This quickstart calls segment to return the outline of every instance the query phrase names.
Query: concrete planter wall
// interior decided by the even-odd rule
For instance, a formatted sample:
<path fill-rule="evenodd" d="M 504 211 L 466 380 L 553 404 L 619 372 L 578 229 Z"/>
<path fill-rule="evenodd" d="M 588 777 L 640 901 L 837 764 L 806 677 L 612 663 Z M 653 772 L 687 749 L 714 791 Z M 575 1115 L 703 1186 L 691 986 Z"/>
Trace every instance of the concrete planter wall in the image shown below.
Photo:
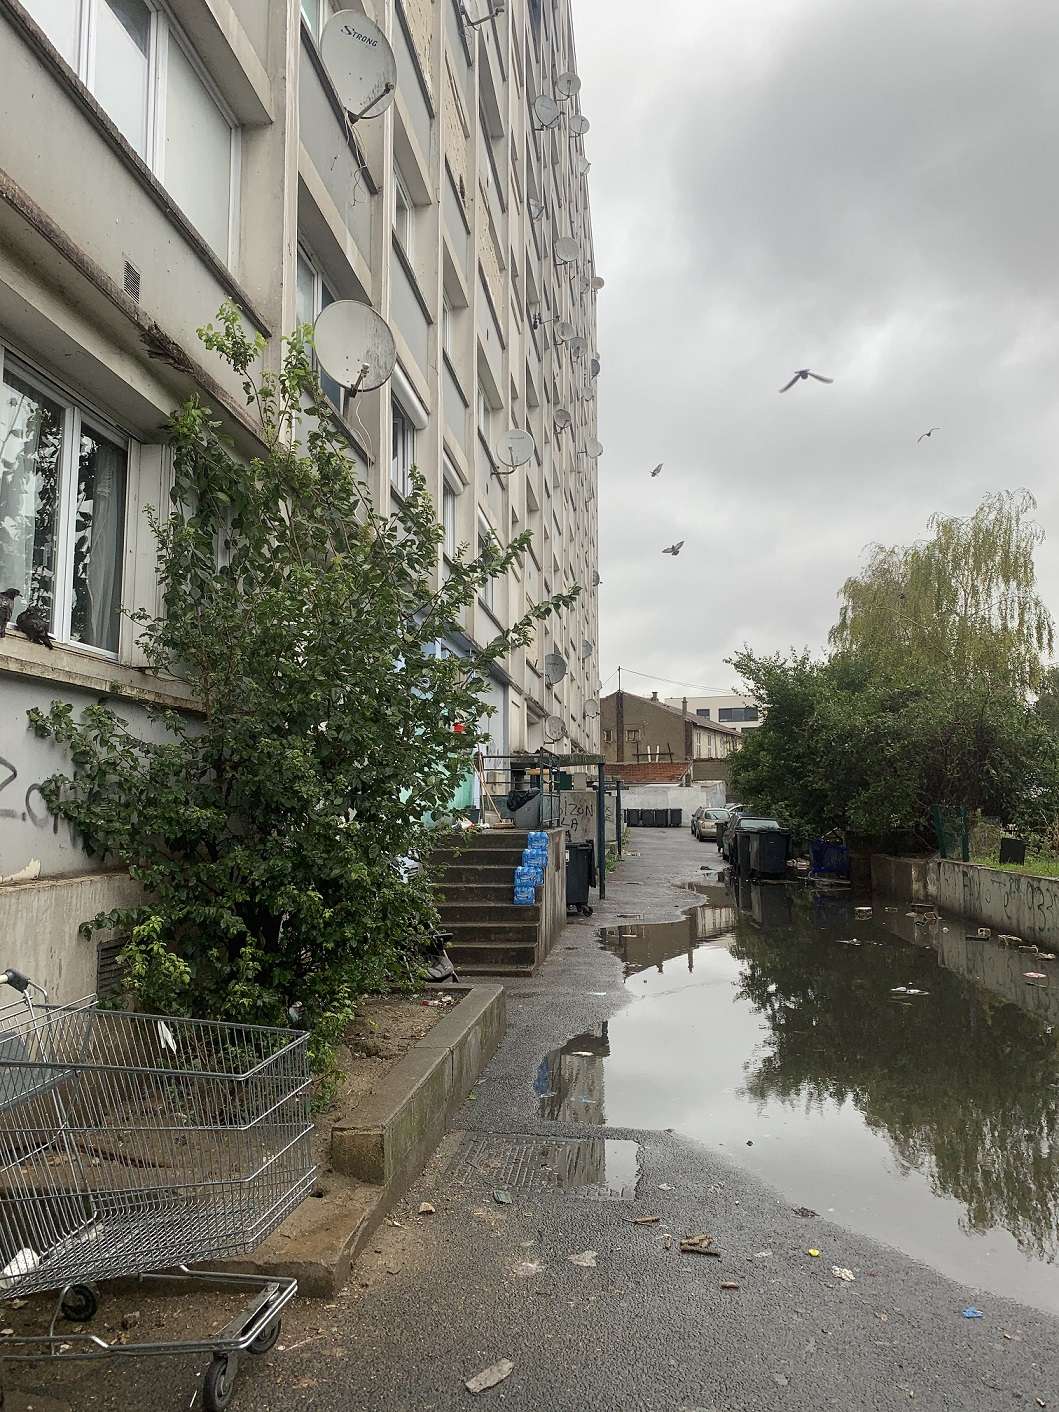
<path fill-rule="evenodd" d="M 1037 877 L 958 861 L 934 858 L 898 858 L 873 854 L 871 864 L 873 889 L 905 902 L 930 902 L 942 910 L 957 914 L 1001 933 L 1007 933 L 1036 944 L 1059 942 L 1059 878 Z"/>

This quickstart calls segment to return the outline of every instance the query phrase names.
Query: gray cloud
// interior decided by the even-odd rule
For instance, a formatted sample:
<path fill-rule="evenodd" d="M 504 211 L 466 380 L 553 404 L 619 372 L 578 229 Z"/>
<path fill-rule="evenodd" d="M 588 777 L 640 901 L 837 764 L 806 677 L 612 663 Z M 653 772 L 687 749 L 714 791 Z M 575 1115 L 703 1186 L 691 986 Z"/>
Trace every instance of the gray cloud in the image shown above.
<path fill-rule="evenodd" d="M 1059 489 L 1053 467 L 1059 436 L 1058 84 L 1059 9 L 1043 0 L 1000 6 L 977 0 L 748 0 L 737 7 L 663 0 L 651 9 L 631 0 L 578 0 L 576 19 L 583 109 L 591 117 L 592 201 L 598 264 L 608 283 L 600 298 L 601 424 L 602 670 L 624 664 L 710 686 L 732 680 L 723 659 L 746 639 L 765 650 L 822 642 L 835 613 L 835 593 L 870 540 L 909 540 L 922 534 L 930 512 L 967 513 L 989 489 L 1025 485 L 1035 493 L 1049 538 L 1037 565 L 1047 599 L 1059 613 Z M 800 383 L 782 398 L 776 393 L 793 368 L 808 365 L 836 378 L 834 387 Z M 689 541 L 678 561 L 661 558 L 661 547 L 682 535 Z M 937 423 L 943 432 L 916 448 L 917 434 Z M 659 458 L 667 464 L 658 481 L 647 476 Z"/>

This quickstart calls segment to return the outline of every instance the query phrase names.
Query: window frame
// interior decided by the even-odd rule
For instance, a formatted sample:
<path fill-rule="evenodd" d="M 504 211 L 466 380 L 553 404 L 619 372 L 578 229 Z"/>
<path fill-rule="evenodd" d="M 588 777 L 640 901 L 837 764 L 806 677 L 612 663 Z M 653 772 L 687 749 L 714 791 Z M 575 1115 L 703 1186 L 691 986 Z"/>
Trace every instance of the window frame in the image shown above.
<path fill-rule="evenodd" d="M 395 157 L 393 161 L 393 197 L 391 205 L 392 229 L 409 264 L 413 264 L 415 253 L 415 234 L 416 208 L 407 182 Z M 403 217 L 398 216 L 403 210 Z"/>
<path fill-rule="evenodd" d="M 415 462 L 415 447 L 416 427 L 407 410 L 396 394 L 391 393 L 391 450 L 390 483 L 391 493 L 396 493 L 402 501 L 408 495 L 410 487 L 410 471 Z M 403 424 L 404 430 L 401 434 L 401 443 L 398 448 L 394 448 L 394 439 L 398 432 L 398 420 Z"/>
<path fill-rule="evenodd" d="M 443 558 L 450 563 L 455 559 L 459 546 L 457 524 L 460 492 L 447 475 L 442 476 L 442 512 L 441 521 L 444 532 L 442 547 Z"/>
<path fill-rule="evenodd" d="M 322 301 L 326 292 L 329 296 L 328 303 L 337 302 L 340 298 L 318 260 L 303 239 L 299 238 L 296 248 L 295 287 L 295 297 L 297 302 L 297 287 L 300 261 L 304 261 L 312 276 L 312 318 L 308 321 L 313 325 L 326 304 Z M 320 379 L 327 400 L 339 417 L 344 416 L 346 390 L 335 380 L 323 371 L 314 350 L 312 354 L 313 365 Z M 338 389 L 338 399 L 331 395 L 328 383 Z M 304 322 L 299 317 L 299 326 Z"/>
<path fill-rule="evenodd" d="M 147 107 L 144 151 L 140 153 L 118 127 L 122 139 L 162 185 L 200 237 L 230 270 L 235 266 L 238 251 L 241 184 L 241 124 L 202 63 L 192 43 L 165 0 L 141 0 L 150 15 L 150 25 L 146 97 Z M 226 248 L 220 252 L 190 218 L 165 182 L 165 142 L 168 57 L 169 43 L 175 43 L 230 130 L 227 233 Z M 117 129 L 117 123 L 96 95 L 96 47 L 99 29 L 99 9 L 107 0 L 70 0 L 77 5 L 75 52 L 71 66 L 79 81 Z M 29 13 L 35 19 L 32 0 L 26 0 Z"/>
<path fill-rule="evenodd" d="M 14 348 L 0 340 L 0 396 L 9 372 L 62 409 L 62 438 L 56 498 L 49 633 L 61 647 L 113 662 L 120 660 L 122 648 L 122 630 L 119 619 L 118 646 L 112 650 L 71 637 L 74 602 L 74 568 L 76 557 L 76 515 L 81 434 L 85 430 L 120 447 L 125 453 L 125 482 L 124 515 L 115 557 L 120 575 L 119 614 L 124 615 L 127 589 L 134 479 L 139 473 L 139 443 L 121 429 L 82 396 L 77 395 Z"/>
<path fill-rule="evenodd" d="M 480 558 L 484 548 L 498 546 L 499 542 L 495 532 L 484 515 L 479 512 L 477 534 L 477 553 Z M 495 601 L 496 577 L 489 577 L 478 588 L 478 598 L 480 603 L 490 614 L 495 616 L 496 610 Z"/>

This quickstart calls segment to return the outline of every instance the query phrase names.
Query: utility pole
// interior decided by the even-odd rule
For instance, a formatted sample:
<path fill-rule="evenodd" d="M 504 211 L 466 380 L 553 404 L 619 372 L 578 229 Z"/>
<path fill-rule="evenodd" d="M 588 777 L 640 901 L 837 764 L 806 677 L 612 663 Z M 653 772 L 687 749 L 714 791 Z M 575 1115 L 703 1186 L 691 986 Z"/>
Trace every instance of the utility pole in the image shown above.
<path fill-rule="evenodd" d="M 621 683 L 621 666 L 618 670 L 618 687 L 617 691 L 615 728 L 616 736 L 616 759 L 618 763 L 623 763 L 625 758 L 624 751 L 625 736 L 624 723 L 624 704 Z"/>

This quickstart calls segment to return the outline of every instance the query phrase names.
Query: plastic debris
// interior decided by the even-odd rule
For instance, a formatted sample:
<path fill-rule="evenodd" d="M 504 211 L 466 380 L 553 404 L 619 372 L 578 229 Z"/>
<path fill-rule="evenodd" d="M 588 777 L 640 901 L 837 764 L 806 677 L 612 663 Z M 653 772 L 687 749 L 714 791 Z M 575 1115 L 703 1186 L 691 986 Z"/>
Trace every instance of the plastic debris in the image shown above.
<path fill-rule="evenodd" d="M 755 1253 L 753 1258 L 758 1259 L 764 1259 L 771 1258 L 774 1252 L 770 1249 L 766 1249 Z"/>
<path fill-rule="evenodd" d="M 867 918 L 872 916 L 873 910 L 871 906 L 855 906 L 854 911 L 854 916 Z"/>
<path fill-rule="evenodd" d="M 818 1213 L 812 1209 L 804 1206 L 792 1207 L 793 1214 L 805 1218 L 813 1218 L 818 1216 Z"/>
<path fill-rule="evenodd" d="M 807 1255 L 813 1258 L 819 1258 L 821 1253 L 819 1249 L 811 1248 L 806 1251 Z"/>
<path fill-rule="evenodd" d="M 1044 973 L 1033 971 L 1024 972 L 1024 977 L 1028 980 L 1038 981 L 1047 979 L 1046 973 Z"/>
<path fill-rule="evenodd" d="M 832 1266 L 832 1273 L 835 1278 L 847 1282 L 854 1282 L 856 1277 L 851 1270 L 845 1267 Z"/>
<path fill-rule="evenodd" d="M 907 995 L 911 996 L 930 995 L 929 991 L 919 989 L 909 986 L 899 986 L 891 989 L 891 994 Z"/>
<path fill-rule="evenodd" d="M 643 1216 L 634 1218 L 631 1223 L 638 1226 L 647 1226 L 657 1224 L 661 1221 L 661 1216 Z"/>
<path fill-rule="evenodd" d="M 542 1268 L 542 1263 L 535 1261 L 530 1261 L 526 1260 L 519 1263 L 516 1269 L 516 1273 L 522 1277 L 531 1277 L 539 1273 Z"/>
<path fill-rule="evenodd" d="M 430 1215 L 435 1214 L 435 1208 L 432 1203 L 424 1201 L 420 1205 L 418 1209 L 418 1215 Z"/>
<path fill-rule="evenodd" d="M 122 1314 L 121 1325 L 122 1329 L 127 1331 L 135 1328 L 141 1323 L 141 1315 L 139 1311 L 132 1311 Z"/>
<path fill-rule="evenodd" d="M 663 1242 L 663 1246 L 666 1251 L 669 1251 L 672 1247 L 672 1235 L 669 1233 L 664 1233 L 662 1238 Z"/>
<path fill-rule="evenodd" d="M 670 1191 L 674 1189 L 669 1183 L 663 1183 L 658 1186 L 658 1191 Z"/>
<path fill-rule="evenodd" d="M 962 1312 L 962 1317 L 966 1319 L 980 1319 L 984 1317 L 982 1312 L 974 1306 L 967 1306 Z"/>
<path fill-rule="evenodd" d="M 569 1263 L 581 1268 L 596 1268 L 597 1264 L 597 1252 L 592 1250 L 587 1250 L 583 1252 L 569 1256 L 568 1259 Z"/>
<path fill-rule="evenodd" d="M 506 1191 L 498 1189 L 493 1192 L 494 1201 L 498 1204 L 507 1205 L 512 1205 L 512 1196 Z"/>
<path fill-rule="evenodd" d="M 785 1375 L 781 1373 L 773 1373 L 772 1378 L 779 1386 L 784 1387 L 789 1386 L 789 1378 Z"/>
<path fill-rule="evenodd" d="M 849 939 L 838 939 L 837 944 L 848 946 L 860 947 L 862 943 L 857 938 L 853 938 Z"/>
<path fill-rule="evenodd" d="M 741 1289 L 739 1283 L 734 1281 L 722 1281 L 719 1287 L 723 1290 L 730 1290 L 732 1291 Z"/>
<path fill-rule="evenodd" d="M 465 1382 L 466 1388 L 473 1394 L 477 1395 L 493 1387 L 506 1380 L 514 1370 L 514 1363 L 508 1359 L 503 1359 L 483 1370 Z"/>

